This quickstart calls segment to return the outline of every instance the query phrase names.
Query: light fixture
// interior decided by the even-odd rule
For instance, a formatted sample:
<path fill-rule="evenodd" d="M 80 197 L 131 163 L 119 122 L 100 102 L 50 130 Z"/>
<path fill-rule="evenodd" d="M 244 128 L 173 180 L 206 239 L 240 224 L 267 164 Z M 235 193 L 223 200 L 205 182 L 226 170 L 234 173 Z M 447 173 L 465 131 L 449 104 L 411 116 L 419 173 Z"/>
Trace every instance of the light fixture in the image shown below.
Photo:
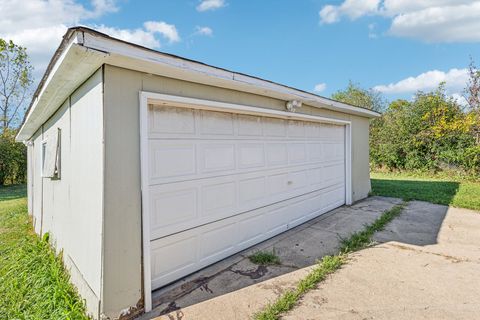
<path fill-rule="evenodd" d="M 302 102 L 297 100 L 290 100 L 292 101 L 287 101 L 286 105 L 286 109 L 291 112 L 296 112 L 296 110 L 302 106 Z"/>

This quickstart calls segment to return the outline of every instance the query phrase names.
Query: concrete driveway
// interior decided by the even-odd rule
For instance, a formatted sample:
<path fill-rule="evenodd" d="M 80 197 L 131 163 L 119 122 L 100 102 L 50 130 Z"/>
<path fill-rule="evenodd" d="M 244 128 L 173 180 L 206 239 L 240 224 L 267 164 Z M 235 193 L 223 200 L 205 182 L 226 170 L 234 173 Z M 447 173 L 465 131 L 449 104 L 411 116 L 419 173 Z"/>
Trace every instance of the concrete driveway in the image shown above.
<path fill-rule="evenodd" d="M 382 232 L 376 234 L 375 240 L 382 244 L 354 253 L 349 263 L 317 288 L 306 295 L 295 309 L 283 319 L 405 319 L 480 319 L 480 213 L 469 210 L 454 208 L 414 201 L 409 203 L 403 214 L 396 219 Z"/>
<path fill-rule="evenodd" d="M 480 214 L 467 210 L 457 209 L 421 202 L 410 202 L 403 214 L 391 223 L 386 230 L 374 236 L 380 244 L 352 255 L 350 262 L 317 288 L 306 295 L 295 309 L 283 318 L 288 319 L 443 319 L 474 319 L 480 311 Z M 157 319 L 247 319 L 289 289 L 308 273 L 315 261 L 325 255 L 337 253 L 339 246 L 339 237 L 345 237 L 372 222 L 385 211 L 402 201 L 394 198 L 371 197 L 350 207 L 342 207 L 245 251 L 224 260 L 154 293 L 155 310 L 140 319 L 149 319 L 160 315 Z M 251 253 L 260 250 L 275 251 L 282 261 L 281 265 L 264 267 L 252 264 L 247 258 Z"/>

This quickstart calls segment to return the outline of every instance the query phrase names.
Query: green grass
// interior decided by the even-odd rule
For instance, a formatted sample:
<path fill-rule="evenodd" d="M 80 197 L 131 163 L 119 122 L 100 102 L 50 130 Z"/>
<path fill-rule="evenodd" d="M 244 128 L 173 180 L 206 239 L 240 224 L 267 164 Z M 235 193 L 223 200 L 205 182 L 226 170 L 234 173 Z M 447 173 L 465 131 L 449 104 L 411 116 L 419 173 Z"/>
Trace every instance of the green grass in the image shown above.
<path fill-rule="evenodd" d="M 260 265 L 269 265 L 280 264 L 280 258 L 273 252 L 259 251 L 249 256 L 249 259 L 252 263 Z"/>
<path fill-rule="evenodd" d="M 15 185 L 3 186 L 5 187 L 0 186 L 0 201 L 11 200 L 15 199 L 24 198 L 26 195 L 26 185 L 22 184 L 20 185 Z"/>
<path fill-rule="evenodd" d="M 420 200 L 445 205 L 450 205 L 456 207 L 480 210 L 480 182 L 453 178 L 445 176 L 432 176 L 424 174 L 395 173 L 371 172 L 372 191 L 371 195 L 377 195 L 402 198 L 409 200 Z"/>
<path fill-rule="evenodd" d="M 276 320 L 284 313 L 294 308 L 300 298 L 307 292 L 315 287 L 318 283 L 322 281 L 330 274 L 341 267 L 345 261 L 345 257 L 342 255 L 338 255 L 334 256 L 325 256 L 313 270 L 303 279 L 298 283 L 296 288 L 292 290 L 289 290 L 283 294 L 273 303 L 268 305 L 260 312 L 254 315 L 254 319 L 259 320 Z"/>
<path fill-rule="evenodd" d="M 364 227 L 364 229 L 351 235 L 347 238 L 341 240 L 341 246 L 340 253 L 347 254 L 364 248 L 371 243 L 371 239 L 375 232 L 382 231 L 388 223 L 392 221 L 396 217 L 401 214 L 402 210 L 406 204 L 404 202 L 403 204 L 395 206 L 391 209 L 385 212 L 371 224 Z"/>
<path fill-rule="evenodd" d="M 405 203 L 402 203 L 385 212 L 371 224 L 366 226 L 363 230 L 353 234 L 346 239 L 342 239 L 340 252 L 336 255 L 323 257 L 309 274 L 298 283 L 295 289 L 289 290 L 280 296 L 277 300 L 272 303 L 267 305 L 264 309 L 254 315 L 254 320 L 275 320 L 279 319 L 281 315 L 293 309 L 301 297 L 310 290 L 314 288 L 330 274 L 334 272 L 342 266 L 347 260 L 348 254 L 366 247 L 371 243 L 371 238 L 375 232 L 383 230 L 387 224 L 401 213 Z"/>
<path fill-rule="evenodd" d="M 55 255 L 48 241 L 48 234 L 41 240 L 34 232 L 26 209 L 25 186 L 11 186 L 7 187 L 0 187 L 0 319 L 89 319 L 85 314 L 85 307 L 83 302 L 77 294 L 75 289 L 69 282 L 69 276 L 63 266 L 61 255 Z"/>

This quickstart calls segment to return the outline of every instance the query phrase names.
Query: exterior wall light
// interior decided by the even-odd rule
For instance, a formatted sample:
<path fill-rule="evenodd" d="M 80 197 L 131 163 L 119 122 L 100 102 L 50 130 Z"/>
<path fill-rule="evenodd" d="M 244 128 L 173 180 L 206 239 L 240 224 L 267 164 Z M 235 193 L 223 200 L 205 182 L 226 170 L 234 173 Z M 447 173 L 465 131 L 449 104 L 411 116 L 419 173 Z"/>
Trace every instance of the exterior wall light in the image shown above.
<path fill-rule="evenodd" d="M 297 100 L 291 100 L 286 103 L 286 109 L 291 112 L 296 112 L 296 110 L 302 106 L 302 102 Z"/>

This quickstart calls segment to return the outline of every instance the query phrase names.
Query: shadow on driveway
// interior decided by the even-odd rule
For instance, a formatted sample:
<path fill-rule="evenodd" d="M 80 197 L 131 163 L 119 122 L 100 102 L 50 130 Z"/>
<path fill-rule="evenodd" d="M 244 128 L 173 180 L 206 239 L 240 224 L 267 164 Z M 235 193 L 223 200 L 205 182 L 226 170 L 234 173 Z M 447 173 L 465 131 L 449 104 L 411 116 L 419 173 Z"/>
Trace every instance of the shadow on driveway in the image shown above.
<path fill-rule="evenodd" d="M 446 206 L 417 201 L 413 201 L 408 204 L 408 210 L 404 210 L 402 214 L 391 222 L 384 231 L 375 234 L 374 240 L 381 243 L 395 241 L 412 245 L 423 246 L 437 244 L 438 240 L 438 236 L 448 211 L 448 207 Z"/>

